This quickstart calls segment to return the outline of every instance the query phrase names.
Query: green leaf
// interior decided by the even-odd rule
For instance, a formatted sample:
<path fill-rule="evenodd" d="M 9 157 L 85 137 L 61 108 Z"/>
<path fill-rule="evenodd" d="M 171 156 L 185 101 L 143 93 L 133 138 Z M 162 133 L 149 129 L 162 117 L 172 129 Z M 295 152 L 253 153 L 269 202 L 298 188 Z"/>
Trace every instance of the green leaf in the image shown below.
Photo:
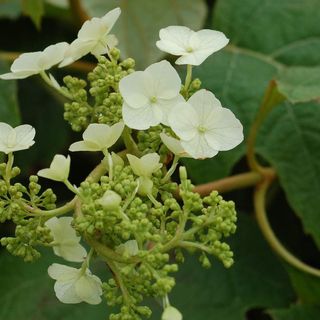
<path fill-rule="evenodd" d="M 274 109 L 267 119 L 259 134 L 257 150 L 264 158 L 268 160 L 278 173 L 280 182 L 286 193 L 287 199 L 297 214 L 302 220 L 305 232 L 312 235 L 319 247 L 320 245 L 320 200 L 319 196 L 320 192 L 320 162 L 319 164 L 320 152 L 319 125 L 320 119 L 320 104 L 316 103 L 310 103 L 298 105 L 292 105 L 288 102 Z"/>
<path fill-rule="evenodd" d="M 20 121 L 20 115 L 17 97 L 17 90 L 16 81 L 10 81 L 0 80 L 0 122 L 6 122 L 13 126 L 19 125 Z M 8 68 L 8 65 L 2 61 L 0 61 L 0 74 L 7 72 Z"/>
<path fill-rule="evenodd" d="M 246 320 L 246 312 L 255 308 L 273 308 L 284 307 L 293 300 L 293 294 L 287 274 L 278 259 L 271 251 L 251 218 L 240 213 L 237 232 L 230 242 L 235 254 L 235 264 L 229 269 L 225 269 L 218 261 L 214 260 L 211 270 L 201 269 L 195 257 L 191 258 L 187 257 L 186 263 L 181 266 L 177 281 L 177 285 L 170 296 L 170 302 L 182 312 L 185 320 L 204 319 L 227 320 Z M 160 319 L 155 317 L 152 319 Z"/>
<path fill-rule="evenodd" d="M 307 274 L 296 269 L 290 266 L 286 266 L 286 268 L 290 277 L 292 285 L 300 301 L 305 304 L 315 305 L 320 306 L 320 278 Z"/>
<path fill-rule="evenodd" d="M 296 306 L 292 306 L 291 308 L 287 309 L 280 309 L 270 310 L 268 313 L 272 316 L 274 320 L 316 320 L 320 319 L 320 308 L 308 306 L 298 305 Z"/>
<path fill-rule="evenodd" d="M 320 67 L 292 67 L 285 70 L 281 73 L 277 79 L 277 84 L 279 92 L 283 94 L 290 102 L 295 103 L 302 102 L 306 102 L 320 98 Z"/>
<path fill-rule="evenodd" d="M 21 11 L 21 0 L 0 0 L 0 17 L 7 17 L 12 19 L 16 18 L 20 15 Z"/>
<path fill-rule="evenodd" d="M 206 15 L 206 7 L 203 0 L 164 0 L 160 1 L 140 0 L 131 1 L 127 0 L 111 0 L 107 1 L 91 0 L 84 0 L 83 4 L 89 15 L 100 17 L 110 10 L 120 6 L 122 14 L 112 30 L 119 40 L 119 44 L 123 57 L 131 57 L 135 59 L 139 69 L 143 68 L 163 57 L 164 53 L 159 50 L 155 44 L 159 37 L 159 29 L 171 25 L 185 25 L 193 29 L 199 29 L 203 26 Z"/>
<path fill-rule="evenodd" d="M 43 0 L 22 0 L 22 9 L 24 14 L 30 17 L 33 22 L 37 28 L 38 29 L 40 29 L 42 16 L 44 15 L 44 4 Z"/>

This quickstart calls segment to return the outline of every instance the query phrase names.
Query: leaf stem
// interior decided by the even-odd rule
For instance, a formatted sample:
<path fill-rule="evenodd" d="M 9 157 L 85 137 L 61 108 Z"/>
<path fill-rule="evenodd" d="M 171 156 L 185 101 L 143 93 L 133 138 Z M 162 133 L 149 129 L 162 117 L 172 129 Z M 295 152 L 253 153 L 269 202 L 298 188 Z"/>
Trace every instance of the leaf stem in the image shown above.
<path fill-rule="evenodd" d="M 138 148 L 136 144 L 131 135 L 131 129 L 126 126 L 125 127 L 122 134 L 123 140 L 127 150 L 128 150 L 128 153 L 130 153 L 134 155 L 138 156 L 142 153 L 138 150 Z"/>
<path fill-rule="evenodd" d="M 263 173 L 263 167 L 259 163 L 256 157 L 255 152 L 255 146 L 257 138 L 258 133 L 261 126 L 264 121 L 273 108 L 275 106 L 286 99 L 277 91 L 276 83 L 273 79 L 272 81 L 270 81 L 259 109 L 255 119 L 251 127 L 247 140 L 247 156 L 248 164 L 251 170 L 258 172 Z"/>
<path fill-rule="evenodd" d="M 306 264 L 291 253 L 285 248 L 276 236 L 273 231 L 267 217 L 266 208 L 266 195 L 269 188 L 274 178 L 271 177 L 264 179 L 264 181 L 258 185 L 254 194 L 254 204 L 257 222 L 265 238 L 274 251 L 283 259 L 289 264 L 302 271 L 311 274 L 315 276 L 320 277 L 320 269 L 315 268 Z"/>

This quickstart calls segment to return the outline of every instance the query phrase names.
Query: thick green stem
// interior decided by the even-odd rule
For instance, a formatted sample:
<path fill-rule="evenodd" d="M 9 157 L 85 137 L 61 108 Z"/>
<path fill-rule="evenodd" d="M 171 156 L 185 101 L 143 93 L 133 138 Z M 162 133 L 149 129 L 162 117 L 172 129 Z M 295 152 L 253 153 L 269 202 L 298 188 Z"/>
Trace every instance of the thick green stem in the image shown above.
<path fill-rule="evenodd" d="M 8 188 L 10 185 L 11 176 L 11 172 L 14 160 L 14 156 L 12 152 L 11 151 L 8 155 L 8 157 L 5 172 L 5 181 L 7 185 Z"/>
<path fill-rule="evenodd" d="M 258 162 L 256 158 L 255 151 L 255 146 L 259 129 L 269 113 L 271 112 L 273 108 L 281 102 L 284 101 L 284 97 L 279 93 L 277 89 L 276 83 L 273 79 L 269 84 L 266 91 L 262 102 L 258 112 L 254 121 L 251 127 L 247 140 L 247 156 L 248 164 L 251 170 L 262 173 L 263 168 Z"/>
<path fill-rule="evenodd" d="M 138 148 L 136 144 L 131 135 L 131 129 L 126 126 L 125 127 L 122 134 L 122 135 L 124 143 L 128 152 L 129 153 L 138 156 L 140 156 L 141 153 Z"/>
<path fill-rule="evenodd" d="M 265 238 L 275 252 L 283 259 L 289 264 L 298 269 L 304 272 L 320 277 L 320 270 L 308 265 L 299 259 L 287 250 L 282 244 L 276 236 L 273 231 L 267 217 L 266 209 L 266 195 L 269 188 L 272 182 L 272 179 L 265 179 L 262 183 L 257 186 L 254 196 L 254 202 L 256 217 L 259 226 Z"/>

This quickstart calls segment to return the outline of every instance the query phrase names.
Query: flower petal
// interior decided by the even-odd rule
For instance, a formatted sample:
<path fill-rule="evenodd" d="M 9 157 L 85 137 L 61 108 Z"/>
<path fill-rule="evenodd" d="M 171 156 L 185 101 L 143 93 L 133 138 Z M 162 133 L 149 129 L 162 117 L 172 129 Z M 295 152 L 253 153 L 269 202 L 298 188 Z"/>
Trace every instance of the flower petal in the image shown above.
<path fill-rule="evenodd" d="M 181 144 L 181 140 L 180 142 L 179 140 L 169 136 L 164 133 L 160 133 L 160 137 L 162 141 L 171 152 L 180 157 L 190 157 L 190 156 L 184 149 Z"/>
<path fill-rule="evenodd" d="M 62 281 L 70 281 L 74 279 L 78 276 L 79 270 L 75 268 L 60 264 L 54 263 L 53 264 L 49 266 L 48 271 L 49 276 L 53 279 L 55 280 Z"/>
<path fill-rule="evenodd" d="M 99 151 L 101 150 L 100 146 L 93 142 L 89 141 L 77 141 L 79 142 L 72 143 L 69 148 L 69 151 L 75 152 L 80 151 Z"/>
<path fill-rule="evenodd" d="M 77 282 L 75 284 L 75 291 L 77 296 L 83 301 L 93 305 L 99 304 L 102 300 L 100 296 L 102 295 L 102 283 L 101 281 L 97 276 L 93 275 L 87 270 L 86 274 L 85 274 L 79 278 Z"/>
<path fill-rule="evenodd" d="M 168 116 L 172 110 L 176 105 L 185 101 L 182 95 L 179 94 L 179 95 L 171 99 L 159 99 L 156 104 L 161 111 L 162 118 L 161 119 L 161 123 L 165 125 L 169 126 L 168 117 Z"/>
<path fill-rule="evenodd" d="M 159 117 L 158 119 L 157 114 L 150 104 L 148 104 L 140 108 L 136 109 L 137 108 L 132 108 L 126 103 L 124 103 L 123 106 L 122 111 L 124 123 L 130 128 L 136 129 L 139 130 L 144 130 L 149 128 L 152 126 L 158 125 L 160 122 Z"/>
<path fill-rule="evenodd" d="M 110 11 L 101 18 L 102 21 L 104 25 L 108 28 L 108 32 L 110 31 L 115 23 L 119 17 L 121 13 L 121 9 L 118 7 Z"/>
<path fill-rule="evenodd" d="M 190 140 L 186 141 L 181 141 L 182 146 L 189 155 L 196 159 L 199 159 L 210 158 L 214 156 L 218 153 L 218 150 L 214 150 L 207 142 L 204 135 L 202 134 L 197 134 L 195 137 Z"/>
<path fill-rule="evenodd" d="M 188 103 L 180 103 L 175 106 L 169 114 L 168 118 L 168 122 L 175 133 L 183 140 L 189 140 L 193 138 L 198 133 L 197 128 L 200 124 L 198 115 L 194 108 Z"/>

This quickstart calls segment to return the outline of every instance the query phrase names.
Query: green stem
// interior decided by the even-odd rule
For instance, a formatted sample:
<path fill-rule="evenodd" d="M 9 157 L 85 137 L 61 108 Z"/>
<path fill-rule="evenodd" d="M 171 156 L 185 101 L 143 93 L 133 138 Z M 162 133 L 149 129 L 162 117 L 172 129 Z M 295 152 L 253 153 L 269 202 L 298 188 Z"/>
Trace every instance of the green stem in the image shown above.
<path fill-rule="evenodd" d="M 184 86 L 184 90 L 187 95 L 191 82 L 192 78 L 192 65 L 187 65 L 187 72 Z"/>
<path fill-rule="evenodd" d="M 79 196 L 79 191 L 68 181 L 70 180 L 65 180 L 64 183 L 70 191 Z"/>
<path fill-rule="evenodd" d="M 256 158 L 255 151 L 255 146 L 259 129 L 269 113 L 271 112 L 273 108 L 285 99 L 277 90 L 276 82 L 273 79 L 269 84 L 267 88 L 262 102 L 258 112 L 254 121 L 251 127 L 247 140 L 247 156 L 248 164 L 251 170 L 262 173 L 263 172 L 263 168 L 258 162 Z"/>
<path fill-rule="evenodd" d="M 43 71 L 42 72 L 41 70 L 40 75 L 45 82 L 52 88 L 63 96 L 67 98 L 68 99 L 72 100 L 72 95 L 65 91 L 60 87 L 58 87 L 55 85 L 54 84 L 47 74 Z"/>
<path fill-rule="evenodd" d="M 5 181 L 7 185 L 8 188 L 10 185 L 11 176 L 11 172 L 14 160 L 14 156 L 12 152 L 11 151 L 8 155 L 8 157 L 5 172 Z"/>
<path fill-rule="evenodd" d="M 123 140 L 127 150 L 128 150 L 128 153 L 138 156 L 140 156 L 141 153 L 138 148 L 136 144 L 131 135 L 131 129 L 126 126 L 125 127 L 122 134 Z"/>
<path fill-rule="evenodd" d="M 175 155 L 174 159 L 173 160 L 172 164 L 170 168 L 167 172 L 166 174 L 161 181 L 163 183 L 167 182 L 170 178 L 174 172 L 178 164 L 178 162 L 180 158 L 179 156 Z"/>
<path fill-rule="evenodd" d="M 288 263 L 294 267 L 304 272 L 311 274 L 315 276 L 320 277 L 320 270 L 308 265 L 299 259 L 287 250 L 278 239 L 274 233 L 271 227 L 267 217 L 266 208 L 266 195 L 269 188 L 272 182 L 272 179 L 265 179 L 257 188 L 254 195 L 254 203 L 257 221 L 260 228 L 265 238 L 275 252 L 283 259 Z"/>
<path fill-rule="evenodd" d="M 185 248 L 192 248 L 200 250 L 206 252 L 210 254 L 212 254 L 212 251 L 206 246 L 202 244 L 194 242 L 188 241 L 179 241 L 177 245 L 180 247 Z"/>

